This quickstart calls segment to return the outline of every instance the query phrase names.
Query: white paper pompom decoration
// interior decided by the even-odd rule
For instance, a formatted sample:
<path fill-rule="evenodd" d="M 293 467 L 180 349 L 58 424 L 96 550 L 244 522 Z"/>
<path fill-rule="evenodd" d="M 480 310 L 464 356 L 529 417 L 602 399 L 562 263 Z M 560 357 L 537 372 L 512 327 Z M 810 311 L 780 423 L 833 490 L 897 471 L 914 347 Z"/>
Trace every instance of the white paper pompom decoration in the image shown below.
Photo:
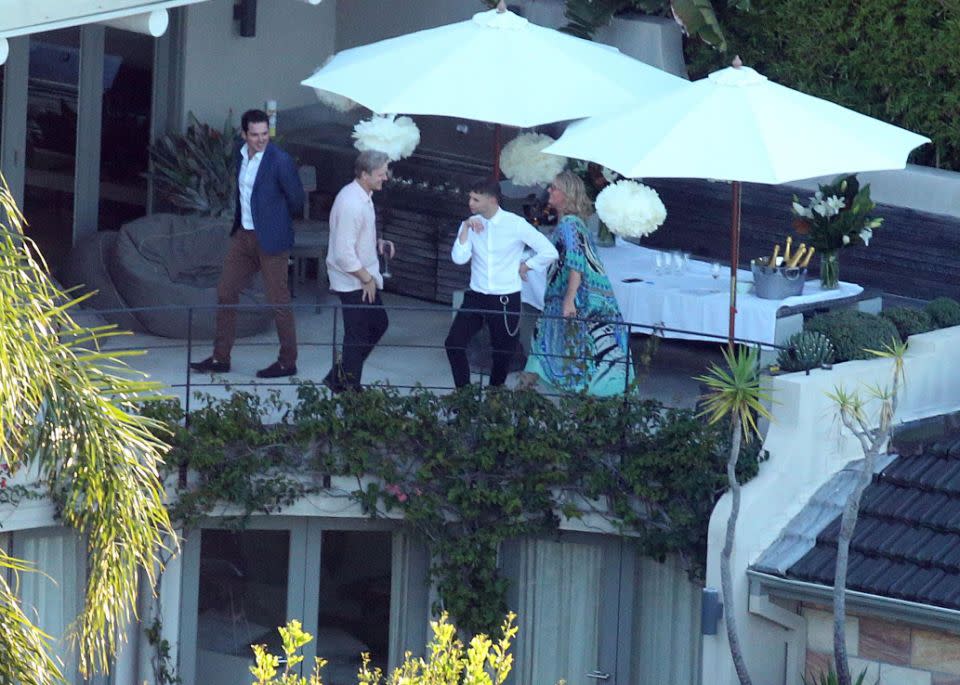
<path fill-rule="evenodd" d="M 597 196 L 595 206 L 599 219 L 604 222 L 612 233 L 625 237 L 638 238 L 652 234 L 666 219 L 666 209 L 655 190 L 635 181 L 620 180 L 604 188 Z"/>
<path fill-rule="evenodd" d="M 500 158 L 500 167 L 504 175 L 516 185 L 544 185 L 549 183 L 566 168 L 568 159 L 564 157 L 542 153 L 543 149 L 554 142 L 553 138 L 542 134 L 529 133 L 518 136 L 503 147 Z"/>
<path fill-rule="evenodd" d="M 411 118 L 406 116 L 386 115 L 375 115 L 369 119 L 360 121 L 355 125 L 353 135 L 355 148 L 361 151 L 368 150 L 376 150 L 386 153 L 392 162 L 411 155 L 420 141 L 420 131 Z"/>

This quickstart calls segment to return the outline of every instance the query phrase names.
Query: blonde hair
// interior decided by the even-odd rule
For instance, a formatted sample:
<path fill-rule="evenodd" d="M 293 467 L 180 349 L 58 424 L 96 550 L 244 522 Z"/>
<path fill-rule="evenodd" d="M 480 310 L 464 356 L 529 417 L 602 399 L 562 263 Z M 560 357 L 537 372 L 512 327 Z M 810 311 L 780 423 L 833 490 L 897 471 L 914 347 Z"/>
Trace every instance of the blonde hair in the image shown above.
<path fill-rule="evenodd" d="M 573 214 L 585 221 L 593 212 L 593 205 L 587 194 L 584 182 L 580 177 L 570 170 L 565 170 L 556 176 L 553 182 L 554 187 L 564 194 L 566 202 L 564 208 L 559 208 L 562 214 Z"/>

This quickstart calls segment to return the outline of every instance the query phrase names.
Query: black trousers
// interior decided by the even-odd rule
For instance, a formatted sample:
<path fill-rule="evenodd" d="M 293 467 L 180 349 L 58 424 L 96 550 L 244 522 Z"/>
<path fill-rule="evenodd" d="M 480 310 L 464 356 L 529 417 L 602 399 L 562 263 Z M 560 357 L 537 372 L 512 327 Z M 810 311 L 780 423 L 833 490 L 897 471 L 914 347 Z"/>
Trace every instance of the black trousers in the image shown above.
<path fill-rule="evenodd" d="M 345 388 L 359 388 L 361 380 L 364 362 L 387 330 L 389 323 L 379 290 L 373 303 L 362 302 L 363 290 L 347 292 L 338 292 L 343 308 L 344 331 L 342 352 L 339 373 L 334 368 L 328 376 L 330 380 Z"/>
<path fill-rule="evenodd" d="M 506 378 L 511 360 L 515 351 L 521 305 L 520 292 L 503 295 L 487 295 L 467 290 L 461 308 L 457 313 L 444 344 L 456 387 L 462 387 L 470 383 L 470 370 L 465 347 L 486 322 L 490 336 L 492 349 L 492 365 L 490 384 L 495 386 L 502 385 Z M 481 313 L 467 310 L 487 310 Z"/>

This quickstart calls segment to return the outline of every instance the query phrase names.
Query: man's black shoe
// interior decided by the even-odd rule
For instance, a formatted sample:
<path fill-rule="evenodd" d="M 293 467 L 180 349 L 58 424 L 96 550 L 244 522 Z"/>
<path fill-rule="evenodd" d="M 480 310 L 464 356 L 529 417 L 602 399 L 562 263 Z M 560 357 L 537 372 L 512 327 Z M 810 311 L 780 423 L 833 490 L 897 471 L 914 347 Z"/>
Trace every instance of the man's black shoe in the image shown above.
<path fill-rule="evenodd" d="M 329 374 L 322 379 L 323 385 L 330 390 L 332 394 L 336 395 L 346 391 L 348 387 L 338 380 L 333 378 L 331 374 Z"/>
<path fill-rule="evenodd" d="M 284 366 L 278 361 L 265 368 L 257 371 L 256 376 L 259 378 L 275 378 L 295 375 L 297 372 L 297 368 L 295 365 L 289 366 Z"/>
<path fill-rule="evenodd" d="M 212 356 L 202 361 L 190 363 L 190 366 L 194 371 L 204 373 L 226 373 L 230 371 L 231 367 L 229 362 L 223 362 L 215 360 Z"/>

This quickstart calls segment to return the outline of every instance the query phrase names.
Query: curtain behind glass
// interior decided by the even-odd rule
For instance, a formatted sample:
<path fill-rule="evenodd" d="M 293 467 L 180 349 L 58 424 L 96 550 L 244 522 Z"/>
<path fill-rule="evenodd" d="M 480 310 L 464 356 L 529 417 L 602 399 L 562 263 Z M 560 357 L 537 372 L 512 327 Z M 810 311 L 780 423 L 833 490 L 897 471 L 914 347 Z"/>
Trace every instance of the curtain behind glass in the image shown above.
<path fill-rule="evenodd" d="M 603 557 L 601 548 L 593 545 L 537 540 L 520 542 L 520 563 L 517 654 L 515 682 L 521 684 L 553 685 L 563 678 L 570 685 L 593 684 L 584 674 L 596 669 L 599 621 L 600 582 Z"/>
<path fill-rule="evenodd" d="M 701 670 L 700 663 L 701 646 L 700 615 L 701 587 L 689 581 L 677 557 L 670 557 L 663 564 L 648 558 L 639 557 L 635 569 L 634 578 L 635 582 L 630 685 L 669 683 L 673 685 L 699 685 Z"/>
<path fill-rule="evenodd" d="M 79 536 L 69 529 L 51 529 L 19 531 L 12 535 L 13 543 L 10 552 L 14 557 L 32 562 L 38 572 L 23 573 L 19 574 L 19 595 L 22 600 L 25 614 L 52 638 L 53 651 L 63 662 L 63 672 L 68 682 L 78 682 L 76 656 L 64 638 L 68 628 L 80 611 L 83 596 L 82 569 L 83 550 Z"/>

